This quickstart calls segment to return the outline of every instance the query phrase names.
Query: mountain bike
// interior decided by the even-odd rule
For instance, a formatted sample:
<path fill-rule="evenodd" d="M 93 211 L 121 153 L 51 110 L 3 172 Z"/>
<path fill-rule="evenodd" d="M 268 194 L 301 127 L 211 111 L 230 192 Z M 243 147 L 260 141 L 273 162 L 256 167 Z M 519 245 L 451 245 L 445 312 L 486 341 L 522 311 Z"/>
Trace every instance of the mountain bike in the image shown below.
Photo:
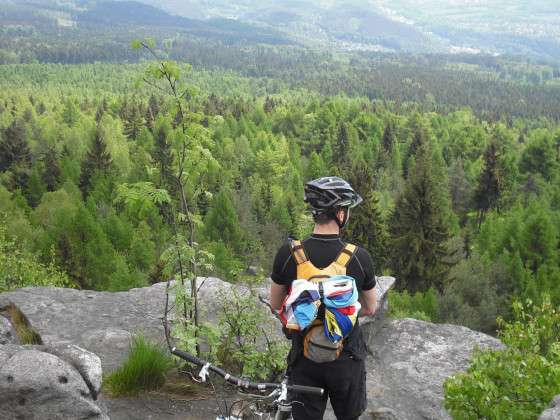
<path fill-rule="evenodd" d="M 292 404 L 302 404 L 289 398 L 288 392 L 306 393 L 320 396 L 324 395 L 324 389 L 313 387 L 289 384 L 286 376 L 281 383 L 259 383 L 236 377 L 228 373 L 222 369 L 177 348 L 173 348 L 171 353 L 187 361 L 200 367 L 199 377 L 202 382 L 206 381 L 210 372 L 216 373 L 226 381 L 242 390 L 244 398 L 234 402 L 228 407 L 226 405 L 226 412 L 218 416 L 215 420 L 246 420 L 250 419 L 269 420 L 286 420 L 291 419 Z M 257 391 L 252 393 L 248 391 Z"/>

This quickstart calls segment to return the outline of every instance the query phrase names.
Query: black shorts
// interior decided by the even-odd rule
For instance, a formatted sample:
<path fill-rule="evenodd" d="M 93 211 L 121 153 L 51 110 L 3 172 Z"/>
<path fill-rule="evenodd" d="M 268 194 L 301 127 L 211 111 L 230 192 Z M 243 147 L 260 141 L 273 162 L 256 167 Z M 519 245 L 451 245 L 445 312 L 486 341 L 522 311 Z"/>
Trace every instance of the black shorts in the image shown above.
<path fill-rule="evenodd" d="M 290 367 L 290 383 L 301 385 L 320 387 L 325 389 L 325 395 L 319 396 L 296 393 L 291 394 L 293 420 L 322 420 L 326 407 L 327 399 L 330 398 L 331 404 L 338 420 L 346 420 L 357 419 L 365 410 L 367 405 L 366 390 L 366 377 L 365 362 L 344 356 L 334 362 L 324 363 L 315 363 L 302 356 Z"/>

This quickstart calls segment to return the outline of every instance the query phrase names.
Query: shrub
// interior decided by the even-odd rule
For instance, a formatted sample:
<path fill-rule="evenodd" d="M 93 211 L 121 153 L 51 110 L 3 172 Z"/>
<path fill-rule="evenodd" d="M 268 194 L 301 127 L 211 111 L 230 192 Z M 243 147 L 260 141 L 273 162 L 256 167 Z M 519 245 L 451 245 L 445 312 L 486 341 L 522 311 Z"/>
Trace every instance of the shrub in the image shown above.
<path fill-rule="evenodd" d="M 413 295 L 410 294 L 405 290 L 401 292 L 395 291 L 389 291 L 389 301 L 390 315 L 396 318 L 412 318 L 434 322 L 438 319 L 438 293 L 432 288 L 423 293 L 417 292 Z"/>
<path fill-rule="evenodd" d="M 149 342 L 141 335 L 135 335 L 132 341 L 129 355 L 122 367 L 108 375 L 105 379 L 105 385 L 112 396 L 135 395 L 142 391 L 153 390 L 159 389 L 164 385 L 166 378 L 166 374 L 174 365 L 172 358 L 163 347 Z"/>
<path fill-rule="evenodd" d="M 30 286 L 46 286 L 71 287 L 73 284 L 66 273 L 58 269 L 53 262 L 47 265 L 40 263 L 35 256 L 19 248 L 13 240 L 8 239 L 5 228 L 0 217 L 0 293 L 13 289 Z"/>
<path fill-rule="evenodd" d="M 544 297 L 542 305 L 536 306 L 529 300 L 525 306 L 519 303 L 513 305 L 514 320 L 508 323 L 499 318 L 498 323 L 502 329 L 500 336 L 507 349 L 499 351 L 476 351 L 470 368 L 466 372 L 457 374 L 447 379 L 444 385 L 445 391 L 445 405 L 454 419 L 468 419 L 475 418 L 498 419 L 506 418 L 521 419 L 536 419 L 556 394 L 560 393 L 560 313 L 550 302 L 549 297 Z"/>
<path fill-rule="evenodd" d="M 197 328 L 191 323 L 175 324 L 172 334 L 177 346 L 192 354 L 196 353 L 197 345 L 202 352 L 201 357 L 226 369 L 252 379 L 265 379 L 271 381 L 276 379 L 286 371 L 286 356 L 289 349 L 287 341 L 283 337 L 279 338 L 274 336 L 274 330 L 279 327 L 280 321 L 276 321 L 270 318 L 265 308 L 259 304 L 257 296 L 253 293 L 238 292 L 233 286 L 230 291 L 218 293 L 219 305 L 217 310 L 218 324 L 203 323 Z M 192 300 L 183 297 L 188 309 L 192 308 Z M 176 301 L 176 305 L 183 305 L 183 300 Z M 205 316 L 203 312 L 201 318 Z"/>
<path fill-rule="evenodd" d="M 32 345 L 37 344 L 43 344 L 42 338 L 32 327 L 29 321 L 23 312 L 14 304 L 10 303 L 6 308 L 1 308 L 0 310 L 5 310 L 16 332 L 20 343 L 24 345 L 28 344 Z"/>
<path fill-rule="evenodd" d="M 257 297 L 252 293 L 242 294 L 233 289 L 228 296 L 223 295 L 221 299 L 222 305 L 220 310 L 219 323 L 221 336 L 220 340 L 221 344 L 217 355 L 221 363 L 241 372 L 244 377 L 273 380 L 286 370 L 286 356 L 288 352 L 288 346 L 285 339 L 274 338 L 272 332 L 275 327 L 263 307 L 257 303 Z"/>

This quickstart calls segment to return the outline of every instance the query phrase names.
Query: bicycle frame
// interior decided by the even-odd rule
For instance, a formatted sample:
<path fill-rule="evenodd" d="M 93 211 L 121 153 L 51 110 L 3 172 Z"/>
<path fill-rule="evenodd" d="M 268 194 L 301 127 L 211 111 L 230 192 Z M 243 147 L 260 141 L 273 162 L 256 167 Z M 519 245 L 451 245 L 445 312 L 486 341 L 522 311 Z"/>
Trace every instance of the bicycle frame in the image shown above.
<path fill-rule="evenodd" d="M 285 420 L 290 417 L 293 403 L 288 400 L 288 391 L 313 394 L 316 395 L 323 395 L 324 389 L 320 388 L 298 385 L 289 385 L 287 377 L 280 383 L 255 383 L 232 375 L 206 361 L 200 359 L 176 348 L 172 348 L 171 353 L 183 359 L 200 367 L 199 377 L 202 382 L 206 381 L 210 371 L 215 373 L 222 377 L 228 382 L 236 386 L 241 389 L 262 392 L 268 389 L 273 389 L 268 395 L 256 394 L 247 394 L 249 398 L 257 402 L 271 400 L 270 405 L 275 409 L 275 415 L 274 420 Z M 222 416 L 218 416 L 215 420 L 242 420 L 244 417 L 231 416 L 229 412 L 226 417 Z M 268 420 L 274 411 L 269 411 L 256 414 L 263 418 L 262 415 L 269 413 Z"/>

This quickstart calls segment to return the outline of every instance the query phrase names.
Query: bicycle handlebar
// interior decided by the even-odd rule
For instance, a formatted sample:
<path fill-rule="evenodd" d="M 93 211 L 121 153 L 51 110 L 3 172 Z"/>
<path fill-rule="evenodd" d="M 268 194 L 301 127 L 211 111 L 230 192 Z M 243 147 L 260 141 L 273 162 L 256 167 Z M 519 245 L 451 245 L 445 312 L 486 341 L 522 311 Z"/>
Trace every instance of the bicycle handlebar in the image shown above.
<path fill-rule="evenodd" d="M 241 388 L 250 389 L 261 391 L 269 389 L 278 389 L 282 387 L 282 384 L 278 383 L 259 383 L 253 382 L 231 375 L 222 369 L 181 350 L 174 347 L 171 351 L 171 353 L 189 362 L 204 368 L 217 374 L 224 378 L 228 382 Z M 312 394 L 322 396 L 325 391 L 321 388 L 299 385 L 286 385 L 287 390 L 296 392 Z"/>

